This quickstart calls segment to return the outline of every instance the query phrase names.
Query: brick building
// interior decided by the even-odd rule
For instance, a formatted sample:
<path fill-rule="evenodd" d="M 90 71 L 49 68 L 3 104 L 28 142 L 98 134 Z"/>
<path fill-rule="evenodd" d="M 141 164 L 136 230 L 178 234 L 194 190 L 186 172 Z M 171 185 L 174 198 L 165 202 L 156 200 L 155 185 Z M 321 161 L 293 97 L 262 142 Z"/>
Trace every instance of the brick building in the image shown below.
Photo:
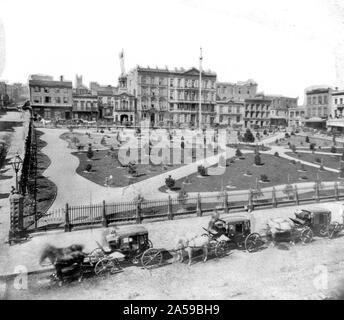
<path fill-rule="evenodd" d="M 46 76 L 32 75 L 29 80 L 30 102 L 34 113 L 46 119 L 72 119 L 72 114 L 73 102 L 72 98 L 73 90 L 71 81 L 65 81 L 62 75 L 59 81 L 54 81 L 52 77 Z"/>

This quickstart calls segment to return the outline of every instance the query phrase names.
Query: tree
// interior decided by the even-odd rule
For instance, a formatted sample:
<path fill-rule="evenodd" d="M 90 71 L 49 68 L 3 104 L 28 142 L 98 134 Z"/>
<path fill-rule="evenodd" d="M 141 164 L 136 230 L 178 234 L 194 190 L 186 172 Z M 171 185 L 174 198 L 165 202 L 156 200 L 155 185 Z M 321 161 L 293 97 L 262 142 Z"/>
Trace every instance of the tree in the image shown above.
<path fill-rule="evenodd" d="M 288 183 L 283 190 L 283 193 L 287 195 L 288 199 L 289 200 L 293 199 L 294 195 L 295 195 L 294 190 L 292 185 Z"/>
<path fill-rule="evenodd" d="M 198 167 L 198 171 L 199 175 L 203 176 L 207 176 L 207 170 L 203 165 L 199 165 Z"/>
<path fill-rule="evenodd" d="M 330 153 L 337 153 L 337 149 L 334 145 L 332 146 L 330 151 L 332 152 Z"/>
<path fill-rule="evenodd" d="M 244 135 L 244 142 L 254 142 L 255 140 L 255 138 L 250 129 L 247 129 Z"/>
<path fill-rule="evenodd" d="M 90 172 L 92 168 L 92 165 L 91 164 L 87 164 L 85 168 L 85 171 Z"/>
<path fill-rule="evenodd" d="M 87 156 L 90 161 L 93 157 L 94 155 L 93 149 L 92 151 L 92 146 L 90 143 L 89 145 L 87 153 Z"/>
<path fill-rule="evenodd" d="M 240 149 L 238 148 L 236 151 L 236 155 L 237 157 L 241 157 L 243 155 Z"/>
<path fill-rule="evenodd" d="M 182 187 L 179 192 L 177 198 L 178 202 L 184 207 L 187 202 L 188 194 L 184 189 L 183 187 Z"/>
<path fill-rule="evenodd" d="M 261 164 L 261 158 L 259 153 L 257 153 L 254 158 L 254 163 L 256 166 L 260 166 Z"/>
<path fill-rule="evenodd" d="M 305 141 L 306 143 L 310 143 L 309 137 L 307 136 L 306 135 Z"/>
<path fill-rule="evenodd" d="M 165 180 L 165 183 L 168 188 L 171 189 L 175 186 L 175 181 L 171 176 L 170 174 Z"/>

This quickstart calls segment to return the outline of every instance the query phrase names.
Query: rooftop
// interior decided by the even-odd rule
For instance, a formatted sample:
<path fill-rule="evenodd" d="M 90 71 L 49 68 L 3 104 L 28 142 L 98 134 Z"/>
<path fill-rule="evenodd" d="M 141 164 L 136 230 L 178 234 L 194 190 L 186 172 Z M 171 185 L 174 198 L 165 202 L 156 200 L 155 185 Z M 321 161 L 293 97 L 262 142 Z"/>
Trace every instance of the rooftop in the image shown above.
<path fill-rule="evenodd" d="M 44 80 L 29 80 L 29 86 L 49 87 L 60 88 L 68 88 L 72 89 L 72 82 L 70 81 L 62 81 Z"/>

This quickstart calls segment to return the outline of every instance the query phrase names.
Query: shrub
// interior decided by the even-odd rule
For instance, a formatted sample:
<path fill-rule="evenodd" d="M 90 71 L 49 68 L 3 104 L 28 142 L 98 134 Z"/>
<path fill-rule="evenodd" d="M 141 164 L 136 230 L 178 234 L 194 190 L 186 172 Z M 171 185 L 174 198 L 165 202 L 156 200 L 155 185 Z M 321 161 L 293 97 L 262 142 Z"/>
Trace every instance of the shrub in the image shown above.
<path fill-rule="evenodd" d="M 293 130 L 290 135 L 294 136 L 295 134 Z"/>
<path fill-rule="evenodd" d="M 129 162 L 128 167 L 128 173 L 132 175 L 135 175 L 137 172 L 135 163 L 131 162 Z"/>
<path fill-rule="evenodd" d="M 309 137 L 307 136 L 306 135 L 305 141 L 306 143 L 310 143 Z"/>
<path fill-rule="evenodd" d="M 337 148 L 334 146 L 332 146 L 330 151 L 332 152 L 330 153 L 337 153 Z"/>
<path fill-rule="evenodd" d="M 261 158 L 259 153 L 257 153 L 254 158 L 254 164 L 258 166 L 262 165 L 261 164 Z"/>
<path fill-rule="evenodd" d="M 207 170 L 203 165 L 199 165 L 197 170 L 199 174 L 199 175 L 203 176 L 207 176 Z"/>
<path fill-rule="evenodd" d="M 285 133 L 285 138 L 289 139 L 290 137 L 289 133 Z"/>
<path fill-rule="evenodd" d="M 255 140 L 255 138 L 252 133 L 250 129 L 247 129 L 244 135 L 244 139 L 243 137 L 244 142 L 254 142 Z"/>
<path fill-rule="evenodd" d="M 252 174 L 248 169 L 245 174 L 248 176 L 252 176 Z"/>
<path fill-rule="evenodd" d="M 180 204 L 185 205 L 187 201 L 188 195 L 188 194 L 183 188 L 181 189 L 180 190 L 178 194 L 177 199 Z"/>
<path fill-rule="evenodd" d="M 314 151 L 315 149 L 316 144 L 315 143 L 311 143 L 310 146 L 310 150 Z"/>
<path fill-rule="evenodd" d="M 171 176 L 170 174 L 165 180 L 165 183 L 168 188 L 171 189 L 175 186 L 175 181 Z"/>
<path fill-rule="evenodd" d="M 264 129 L 263 134 L 266 135 L 268 134 L 266 129 Z"/>
<path fill-rule="evenodd" d="M 291 146 L 290 144 L 290 148 L 294 154 L 295 152 L 296 154 L 296 147 L 293 143 Z"/>
<path fill-rule="evenodd" d="M 267 175 L 263 174 L 261 175 L 260 176 L 260 180 L 263 182 L 268 182 L 269 180 Z"/>
<path fill-rule="evenodd" d="M 92 158 L 94 155 L 91 144 L 89 144 L 88 151 L 87 150 L 87 155 L 88 159 L 92 159 Z"/>
<path fill-rule="evenodd" d="M 243 155 L 240 149 L 237 149 L 236 151 L 236 155 L 237 157 L 241 157 Z"/>
<path fill-rule="evenodd" d="M 317 158 L 316 157 L 315 162 L 320 163 L 321 163 L 321 159 L 319 158 Z"/>
<path fill-rule="evenodd" d="M 92 165 L 91 164 L 87 164 L 85 168 L 85 171 L 90 172 L 92 168 Z"/>
<path fill-rule="evenodd" d="M 275 157 L 279 157 L 279 153 L 277 152 L 275 152 L 274 155 Z"/>
<path fill-rule="evenodd" d="M 279 139 L 276 139 L 275 142 L 275 144 L 278 144 L 279 143 Z"/>

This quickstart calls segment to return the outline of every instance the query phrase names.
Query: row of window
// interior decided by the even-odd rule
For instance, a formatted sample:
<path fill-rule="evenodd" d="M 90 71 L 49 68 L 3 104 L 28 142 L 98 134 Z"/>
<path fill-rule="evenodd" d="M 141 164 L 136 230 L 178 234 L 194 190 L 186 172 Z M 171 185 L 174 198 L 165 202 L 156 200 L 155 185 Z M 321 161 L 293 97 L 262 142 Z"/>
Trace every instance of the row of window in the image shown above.
<path fill-rule="evenodd" d="M 33 98 L 33 102 L 36 103 L 47 103 L 52 104 L 50 103 L 61 104 L 68 104 L 69 102 L 69 97 L 52 97 L 48 96 L 42 97 L 38 96 L 34 96 Z"/>
<path fill-rule="evenodd" d="M 310 105 L 314 105 L 318 104 L 320 105 L 324 104 L 328 104 L 328 95 L 323 95 L 325 96 L 319 95 L 317 96 L 308 96 L 307 99 L 307 104 Z"/>
<path fill-rule="evenodd" d="M 35 86 L 37 87 L 33 87 L 33 91 L 37 93 L 68 93 L 72 91 L 72 88 L 69 89 L 67 88 L 62 89 L 58 88 L 43 87 L 39 87 Z"/>
<path fill-rule="evenodd" d="M 336 105 L 339 104 L 341 104 L 342 106 L 343 102 L 343 98 L 338 98 L 340 99 L 336 98 L 334 100 Z"/>

